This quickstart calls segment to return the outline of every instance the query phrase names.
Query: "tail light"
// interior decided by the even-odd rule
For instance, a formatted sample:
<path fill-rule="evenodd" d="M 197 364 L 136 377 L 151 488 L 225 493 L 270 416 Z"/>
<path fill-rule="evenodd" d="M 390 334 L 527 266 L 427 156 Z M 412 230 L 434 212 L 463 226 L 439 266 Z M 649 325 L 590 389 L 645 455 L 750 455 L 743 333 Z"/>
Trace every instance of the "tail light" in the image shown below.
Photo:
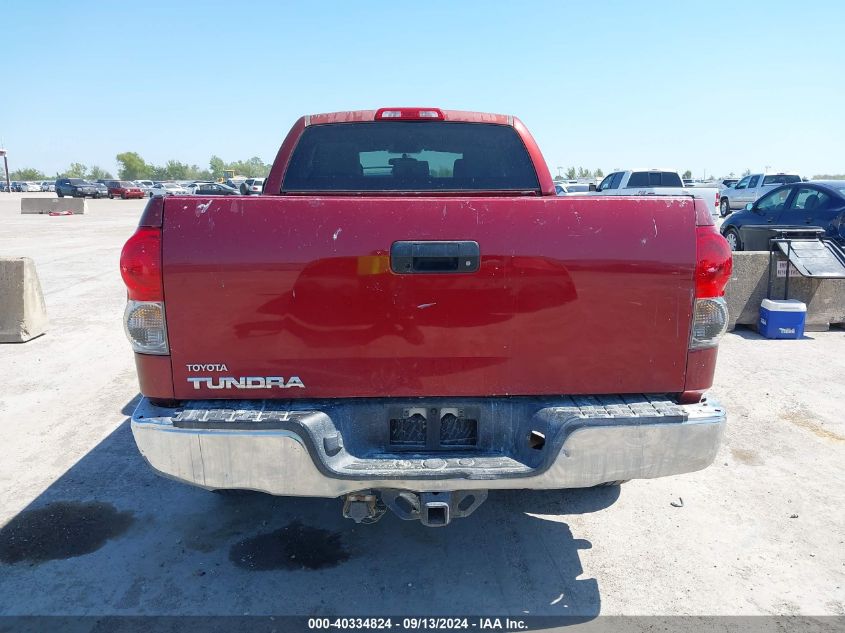
<path fill-rule="evenodd" d="M 732 257 L 729 245 L 719 233 L 714 225 L 696 226 L 697 261 L 694 274 L 695 288 L 695 303 L 690 345 L 690 349 L 701 349 L 715 346 L 727 328 L 729 315 L 726 303 L 723 297 L 725 288 L 731 276 L 732 268 Z"/>
<path fill-rule="evenodd" d="M 139 227 L 126 243 L 123 248 L 120 259 L 121 274 L 128 291 L 129 298 L 142 301 L 163 301 L 161 261 L 161 229 L 156 227 Z"/>
<path fill-rule="evenodd" d="M 128 300 L 124 316 L 124 329 L 134 351 L 138 353 L 162 355 L 169 355 L 169 347 L 167 338 L 164 302 L 151 302 Z"/>
<path fill-rule="evenodd" d="M 163 298 L 161 228 L 141 226 L 125 244 L 120 257 L 121 274 L 128 291 L 128 301 L 124 316 L 125 331 L 134 351 L 147 354 L 169 354 L 169 349 L 166 332 L 165 310 Z"/>

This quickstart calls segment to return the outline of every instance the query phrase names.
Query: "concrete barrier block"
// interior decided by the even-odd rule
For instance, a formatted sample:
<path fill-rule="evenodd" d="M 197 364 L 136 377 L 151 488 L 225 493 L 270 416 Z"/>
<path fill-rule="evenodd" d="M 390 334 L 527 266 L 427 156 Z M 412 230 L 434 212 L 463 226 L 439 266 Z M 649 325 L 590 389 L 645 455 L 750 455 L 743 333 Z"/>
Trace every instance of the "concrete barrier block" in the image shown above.
<path fill-rule="evenodd" d="M 759 307 L 767 292 L 769 256 L 767 252 L 734 252 L 732 277 L 726 289 L 725 297 L 730 315 L 729 330 L 733 330 L 736 325 L 756 325 L 759 317 Z M 806 331 L 820 331 L 828 329 L 831 324 L 839 324 L 845 322 L 845 279 L 816 279 L 790 276 L 789 298 L 800 300 L 807 304 Z M 772 294 L 772 298 L 783 298 L 785 277 L 775 277 Z"/>
<path fill-rule="evenodd" d="M 87 199 L 83 198 L 69 198 L 21 198 L 21 214 L 47 214 L 53 212 L 71 211 L 74 215 L 87 213 Z"/>
<path fill-rule="evenodd" d="M 46 332 L 48 325 L 48 321 L 44 297 L 34 263 L 30 258 L 0 258 L 0 343 L 14 343 L 25 342 Z"/>

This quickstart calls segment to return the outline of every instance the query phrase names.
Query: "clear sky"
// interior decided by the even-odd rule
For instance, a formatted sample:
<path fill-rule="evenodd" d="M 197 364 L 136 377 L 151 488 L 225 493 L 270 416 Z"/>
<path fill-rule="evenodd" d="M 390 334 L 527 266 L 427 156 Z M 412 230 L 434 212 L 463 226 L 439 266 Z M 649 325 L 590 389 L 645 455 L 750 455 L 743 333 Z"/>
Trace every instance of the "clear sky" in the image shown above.
<path fill-rule="evenodd" d="M 228 161 L 258 156 L 270 162 L 290 125 L 300 114 L 410 104 L 517 114 L 534 133 L 554 174 L 557 166 L 581 165 L 589 168 L 666 167 L 724 175 L 750 168 L 798 169 L 804 176 L 845 171 L 845 2 L 639 2 L 365 1 L 257 2 L 89 1 L 1 0 L 0 45 L 7 63 L 0 89 L 0 139 L 9 150 L 10 168 L 35 167 L 51 175 L 75 161 L 116 171 L 115 154 L 133 150 L 157 165 L 171 158 L 205 167 L 213 153 Z"/>

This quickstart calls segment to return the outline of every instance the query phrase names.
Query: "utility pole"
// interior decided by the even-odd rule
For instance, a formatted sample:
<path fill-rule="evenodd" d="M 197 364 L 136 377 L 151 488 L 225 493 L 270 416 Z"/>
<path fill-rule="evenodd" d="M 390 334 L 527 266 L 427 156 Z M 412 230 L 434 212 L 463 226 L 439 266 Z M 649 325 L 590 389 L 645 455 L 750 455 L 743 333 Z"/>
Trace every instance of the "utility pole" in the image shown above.
<path fill-rule="evenodd" d="M 6 190 L 11 193 L 11 188 L 10 184 L 8 162 L 7 155 L 7 151 L 4 149 L 0 149 L 0 156 L 3 156 L 5 174 Z"/>

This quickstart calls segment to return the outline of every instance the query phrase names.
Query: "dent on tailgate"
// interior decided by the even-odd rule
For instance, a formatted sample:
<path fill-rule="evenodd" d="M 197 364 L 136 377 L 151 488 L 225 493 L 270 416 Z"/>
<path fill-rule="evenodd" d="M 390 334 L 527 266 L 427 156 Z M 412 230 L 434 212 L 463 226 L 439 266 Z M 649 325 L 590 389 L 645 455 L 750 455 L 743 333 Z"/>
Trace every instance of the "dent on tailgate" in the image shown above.
<path fill-rule="evenodd" d="M 164 281 L 175 398 L 267 398 L 463 396 L 682 392 L 684 385 L 692 301 L 695 242 L 693 201 L 686 199 L 576 197 L 564 198 L 358 197 L 354 196 L 168 199 L 164 216 Z M 401 275 L 390 272 L 390 245 L 397 240 L 472 240 L 479 243 L 482 263 L 475 274 Z M 224 377 L 282 377 L 283 385 L 214 389 Z M 196 370 L 192 365 L 225 364 L 225 371 Z M 296 376 L 303 386 L 288 383 Z"/>

